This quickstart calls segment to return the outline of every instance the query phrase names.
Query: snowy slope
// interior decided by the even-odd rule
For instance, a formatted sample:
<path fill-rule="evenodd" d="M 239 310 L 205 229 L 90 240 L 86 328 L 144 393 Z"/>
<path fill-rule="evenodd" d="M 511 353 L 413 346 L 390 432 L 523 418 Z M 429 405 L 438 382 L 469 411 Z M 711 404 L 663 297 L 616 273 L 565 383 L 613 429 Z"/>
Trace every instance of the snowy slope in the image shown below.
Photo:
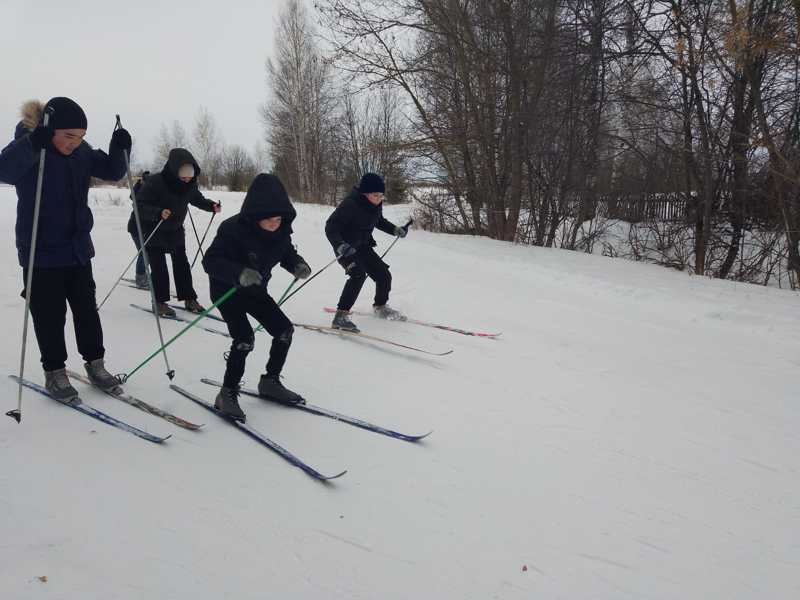
<path fill-rule="evenodd" d="M 503 331 L 495 341 L 364 317 L 353 319 L 367 332 L 435 350 L 455 349 L 448 357 L 432 358 L 298 330 L 284 374 L 286 384 L 320 405 L 412 433 L 435 432 L 417 446 L 249 398 L 241 399 L 250 423 L 324 472 L 350 471 L 330 485 L 319 484 L 217 418 L 169 390 L 163 359 L 155 359 L 130 379 L 127 390 L 183 417 L 207 425 L 199 432 L 185 431 L 90 390 L 83 395 L 87 402 L 146 430 L 173 436 L 161 448 L 92 420 L 30 392 L 25 393 L 22 425 L 0 419 L 0 596 L 21 599 L 255 598 L 310 599 L 501 598 L 794 599 L 800 596 L 800 377 L 798 297 L 790 292 L 694 277 L 644 264 L 473 238 L 413 232 L 387 255 L 395 280 L 391 303 L 414 317 L 475 329 Z M 148 296 L 120 286 L 102 310 L 109 367 L 116 372 L 130 371 L 158 345 L 152 317 L 127 306 Z M 132 254 L 123 191 L 94 190 L 97 295 L 103 297 Z M 0 186 L 1 224 L 7 259 L 0 268 L 0 311 L 6 342 L 0 351 L 5 373 L 17 372 L 22 323 L 21 278 L 13 242 L 15 191 Z M 195 329 L 168 348 L 177 383 L 211 399 L 215 391 L 197 381 L 201 376 L 221 377 L 227 340 Z M 284 306 L 293 321 L 328 324 L 321 307 L 335 304 L 344 276 L 335 264 Z M 299 205 L 294 237 L 301 253 L 315 270 L 333 258 L 322 229 L 331 208 Z M 248 383 L 257 381 L 270 340 L 262 333 L 247 365 Z M 218 193 L 225 217 L 234 214 L 243 195 Z M 41 382 L 37 348 L 31 334 L 27 373 Z M 16 406 L 16 386 L 4 377 L 3 412 Z M 280 270 L 270 286 L 278 297 L 291 278 Z M 356 307 L 369 308 L 374 287 L 368 281 Z M 388 216 L 402 223 L 409 208 L 389 207 Z M 196 286 L 207 301 L 207 279 L 196 269 Z M 205 228 L 209 213 L 194 212 L 198 227 Z M 70 340 L 70 366 L 82 367 Z M 178 332 L 178 324 L 166 322 L 165 335 Z M 392 239 L 377 232 L 381 249 Z"/>

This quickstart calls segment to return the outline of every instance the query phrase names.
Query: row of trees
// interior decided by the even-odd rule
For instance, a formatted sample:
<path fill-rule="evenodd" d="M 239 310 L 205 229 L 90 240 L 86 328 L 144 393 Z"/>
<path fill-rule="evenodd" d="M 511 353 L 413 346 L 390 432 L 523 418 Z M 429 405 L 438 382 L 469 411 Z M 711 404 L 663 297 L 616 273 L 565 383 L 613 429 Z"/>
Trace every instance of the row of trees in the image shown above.
<path fill-rule="evenodd" d="M 307 36 L 286 25 L 302 11 L 292 0 L 281 24 L 282 47 L 296 50 L 279 56 L 269 71 L 276 97 L 265 112 L 276 169 L 295 176 L 293 187 L 310 198 L 334 188 L 343 171 L 359 172 L 365 164 L 386 172 L 396 160 L 402 170 L 416 160 L 417 172 L 428 172 L 435 192 L 421 199 L 441 226 L 500 239 L 587 249 L 586 227 L 604 203 L 659 201 L 676 196 L 685 207 L 684 226 L 694 272 L 729 277 L 750 229 L 779 231 L 786 237 L 791 269 L 800 277 L 800 108 L 799 0 L 409 0 L 318 0 L 322 31 L 331 50 L 328 58 L 296 41 Z M 354 112 L 334 111 L 324 81 L 334 65 L 340 78 L 346 73 Z M 389 116 L 385 128 L 360 114 L 366 101 L 373 116 Z M 332 112 L 349 125 L 371 131 L 355 131 L 328 119 Z"/>
<path fill-rule="evenodd" d="M 252 153 L 239 145 L 226 145 L 215 119 L 206 108 L 201 107 L 196 115 L 190 135 L 179 121 L 173 121 L 170 125 L 162 124 L 154 146 L 154 170 L 160 170 L 166 161 L 170 148 L 181 147 L 189 149 L 201 165 L 200 184 L 205 187 L 225 186 L 232 191 L 241 191 L 246 189 L 248 184 L 257 173 L 268 169 L 268 156 L 264 145 L 258 144 Z"/>

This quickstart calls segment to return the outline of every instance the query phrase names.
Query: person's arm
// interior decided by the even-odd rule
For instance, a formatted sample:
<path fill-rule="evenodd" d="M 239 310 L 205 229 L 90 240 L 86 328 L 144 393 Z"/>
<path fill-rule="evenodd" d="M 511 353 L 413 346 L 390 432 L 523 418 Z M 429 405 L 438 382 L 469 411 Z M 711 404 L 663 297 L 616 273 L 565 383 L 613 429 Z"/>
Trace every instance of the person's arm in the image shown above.
<path fill-rule="evenodd" d="M 100 150 L 92 150 L 91 158 L 92 162 L 91 175 L 97 178 L 108 181 L 118 181 L 127 173 L 127 165 L 124 153 L 127 151 L 129 159 L 132 145 L 130 136 L 125 129 L 116 129 L 112 135 L 108 154 Z"/>
<path fill-rule="evenodd" d="M 239 277 L 245 267 L 233 254 L 232 249 L 237 247 L 238 241 L 234 235 L 226 229 L 221 228 L 206 251 L 202 263 L 204 269 L 209 276 L 232 286 L 240 285 Z"/>
<path fill-rule="evenodd" d="M 159 206 L 159 198 L 156 186 L 148 180 L 143 183 L 140 189 L 136 194 L 136 200 L 140 219 L 145 222 L 156 222 L 162 219 L 163 208 Z"/>
<path fill-rule="evenodd" d="M 39 152 L 35 151 L 30 139 L 30 135 L 24 135 L 11 142 L 0 153 L 0 181 L 13 185 L 35 166 L 39 157 Z"/>
<path fill-rule="evenodd" d="M 188 200 L 189 203 L 198 208 L 208 212 L 215 212 L 218 205 L 218 203 L 214 202 L 209 199 L 205 198 L 199 189 L 195 187 Z"/>

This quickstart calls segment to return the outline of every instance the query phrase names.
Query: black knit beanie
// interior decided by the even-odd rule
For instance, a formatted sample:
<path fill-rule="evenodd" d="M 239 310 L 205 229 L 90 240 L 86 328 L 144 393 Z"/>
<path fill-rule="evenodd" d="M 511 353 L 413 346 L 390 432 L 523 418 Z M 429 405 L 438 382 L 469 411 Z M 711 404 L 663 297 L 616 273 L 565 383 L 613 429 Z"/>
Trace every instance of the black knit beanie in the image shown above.
<path fill-rule="evenodd" d="M 49 100 L 45 106 L 45 110 L 51 109 L 49 124 L 54 129 L 87 129 L 87 118 L 82 108 L 74 101 L 65 97 L 56 97 Z"/>
<path fill-rule="evenodd" d="M 383 179 L 378 175 L 374 173 L 365 173 L 362 177 L 359 184 L 358 189 L 360 193 L 365 194 L 376 192 L 385 193 L 385 187 Z"/>

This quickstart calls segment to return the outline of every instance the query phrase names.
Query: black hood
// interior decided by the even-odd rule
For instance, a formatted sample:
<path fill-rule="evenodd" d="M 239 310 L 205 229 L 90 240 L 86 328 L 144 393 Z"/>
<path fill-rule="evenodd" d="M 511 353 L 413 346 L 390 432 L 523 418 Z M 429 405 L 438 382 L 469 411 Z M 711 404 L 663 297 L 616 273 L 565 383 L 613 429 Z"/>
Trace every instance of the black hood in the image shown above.
<path fill-rule="evenodd" d="M 240 211 L 241 216 L 254 223 L 262 219 L 278 216 L 282 217 L 281 229 L 291 233 L 291 224 L 296 216 L 296 212 L 280 179 L 274 175 L 261 173 L 253 180 L 247 192 Z"/>
<path fill-rule="evenodd" d="M 181 148 L 173 148 L 169 153 L 168 158 L 161 172 L 169 188 L 176 193 L 182 194 L 187 192 L 196 185 L 201 170 L 199 165 L 193 156 L 188 150 Z M 185 164 L 191 164 L 194 169 L 194 176 L 188 184 L 179 179 L 178 174 L 180 167 Z"/>

